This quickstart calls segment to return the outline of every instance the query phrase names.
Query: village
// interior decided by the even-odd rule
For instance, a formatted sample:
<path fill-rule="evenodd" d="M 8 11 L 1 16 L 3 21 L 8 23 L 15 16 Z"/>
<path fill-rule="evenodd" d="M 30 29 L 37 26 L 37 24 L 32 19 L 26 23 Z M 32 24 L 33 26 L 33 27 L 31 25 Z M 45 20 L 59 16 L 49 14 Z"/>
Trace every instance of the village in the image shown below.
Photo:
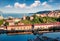
<path fill-rule="evenodd" d="M 1 14 L 0 19 L 0 20 L 4 19 L 4 20 L 2 25 L 0 26 L 0 30 L 6 30 L 10 31 L 15 30 L 26 31 L 39 30 L 49 30 L 51 28 L 55 27 L 59 29 L 60 25 L 60 22 L 55 22 L 47 23 L 43 23 L 37 24 L 39 23 L 35 24 L 25 24 L 22 22 L 20 21 L 22 20 L 26 20 L 26 16 L 21 17 L 23 18 L 18 18 L 8 17 L 8 19 L 6 19 L 5 20 Z M 57 12 L 51 11 L 50 13 L 46 14 L 35 14 L 36 16 L 41 17 L 47 17 L 45 16 L 52 17 L 58 17 L 56 18 L 60 17 L 60 12 L 55 11 Z M 30 15 L 29 20 L 33 20 L 34 18 L 35 17 L 31 16 Z"/>

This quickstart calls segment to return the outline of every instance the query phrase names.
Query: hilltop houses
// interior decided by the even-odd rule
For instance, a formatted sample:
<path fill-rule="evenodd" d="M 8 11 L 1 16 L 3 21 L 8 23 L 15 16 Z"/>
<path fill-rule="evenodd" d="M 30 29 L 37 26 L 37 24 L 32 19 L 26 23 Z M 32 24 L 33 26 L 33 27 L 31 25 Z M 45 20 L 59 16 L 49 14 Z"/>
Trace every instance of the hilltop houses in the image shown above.
<path fill-rule="evenodd" d="M 48 15 L 46 14 L 36 14 L 36 16 L 41 17 L 46 17 Z"/>
<path fill-rule="evenodd" d="M 56 18 L 60 17 L 60 12 L 52 11 L 48 13 L 38 14 L 36 14 L 36 16 L 41 17 L 58 17 Z"/>

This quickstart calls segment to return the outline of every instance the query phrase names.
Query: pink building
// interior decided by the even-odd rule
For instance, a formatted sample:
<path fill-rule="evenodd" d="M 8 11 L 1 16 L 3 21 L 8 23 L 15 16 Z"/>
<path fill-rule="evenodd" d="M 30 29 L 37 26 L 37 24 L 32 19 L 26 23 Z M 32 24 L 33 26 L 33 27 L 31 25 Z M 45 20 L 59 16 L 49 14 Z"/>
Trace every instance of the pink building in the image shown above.
<path fill-rule="evenodd" d="M 24 23 L 20 22 L 19 21 L 18 25 L 24 25 Z"/>
<path fill-rule="evenodd" d="M 0 30 L 6 30 L 6 26 L 0 26 Z"/>
<path fill-rule="evenodd" d="M 60 22 L 55 22 L 57 23 L 53 23 L 45 24 L 47 23 L 41 24 L 34 24 L 34 29 L 49 29 L 50 27 L 59 26 L 60 26 Z"/>
<path fill-rule="evenodd" d="M 32 25 L 10 25 L 12 26 L 7 26 L 7 30 L 31 30 L 32 29 Z"/>
<path fill-rule="evenodd" d="M 12 20 L 7 20 L 5 21 L 9 23 L 9 25 L 15 25 L 15 22 Z"/>

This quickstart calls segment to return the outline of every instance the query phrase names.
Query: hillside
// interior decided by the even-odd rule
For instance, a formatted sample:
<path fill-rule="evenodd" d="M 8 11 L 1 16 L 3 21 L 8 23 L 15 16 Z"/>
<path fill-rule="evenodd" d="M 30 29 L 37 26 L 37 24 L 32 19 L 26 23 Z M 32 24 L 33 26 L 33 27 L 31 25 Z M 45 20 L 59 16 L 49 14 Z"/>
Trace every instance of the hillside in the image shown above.
<path fill-rule="evenodd" d="M 52 12 L 50 11 L 40 11 L 35 13 L 40 14 L 42 14 L 47 13 L 45 14 Z M 53 12 L 60 12 L 60 10 L 53 10 Z"/>

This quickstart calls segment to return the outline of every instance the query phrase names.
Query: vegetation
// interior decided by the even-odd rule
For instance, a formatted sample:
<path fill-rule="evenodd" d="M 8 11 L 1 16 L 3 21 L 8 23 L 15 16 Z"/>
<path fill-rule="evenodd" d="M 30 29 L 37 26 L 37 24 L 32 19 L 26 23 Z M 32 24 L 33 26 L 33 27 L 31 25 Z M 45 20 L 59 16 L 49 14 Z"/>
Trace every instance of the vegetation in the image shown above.
<path fill-rule="evenodd" d="M 46 23 L 56 22 L 60 22 L 60 16 L 59 18 L 53 17 L 39 17 L 35 15 L 33 15 L 34 19 L 32 20 L 31 21 L 29 16 L 26 17 L 26 20 L 21 20 L 20 22 L 24 23 L 25 24 L 35 24 Z M 0 20 L 0 26 L 4 23 L 2 22 L 6 20 Z M 3 25 L 8 26 L 10 24 L 7 22 Z M 15 22 L 16 25 L 18 22 Z"/>
<path fill-rule="evenodd" d="M 22 20 L 21 22 L 25 24 L 31 24 L 31 21 L 27 20 Z"/>
<path fill-rule="evenodd" d="M 28 16 L 25 18 L 28 20 L 30 20 L 30 17 Z"/>
<path fill-rule="evenodd" d="M 6 21 L 4 25 L 7 26 L 10 24 L 7 22 Z"/>
<path fill-rule="evenodd" d="M 0 27 L 3 23 L 3 20 L 0 20 Z"/>
<path fill-rule="evenodd" d="M 60 17 L 56 20 L 60 22 Z"/>
<path fill-rule="evenodd" d="M 60 16 L 59 18 L 53 17 L 39 17 L 35 15 L 33 15 L 34 19 L 33 20 L 29 20 L 29 19 L 28 15 L 26 20 L 22 20 L 20 21 L 26 24 L 37 24 L 38 22 L 38 24 L 42 23 L 46 23 L 55 22 L 60 22 Z"/>

